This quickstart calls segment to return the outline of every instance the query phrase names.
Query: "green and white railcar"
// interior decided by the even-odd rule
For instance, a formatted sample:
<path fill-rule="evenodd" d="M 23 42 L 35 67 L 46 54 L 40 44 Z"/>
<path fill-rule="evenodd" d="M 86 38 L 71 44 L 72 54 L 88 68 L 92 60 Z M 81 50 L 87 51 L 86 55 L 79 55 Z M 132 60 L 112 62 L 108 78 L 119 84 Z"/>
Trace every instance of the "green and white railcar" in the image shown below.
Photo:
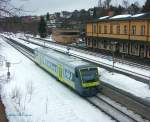
<path fill-rule="evenodd" d="M 60 81 L 64 83 L 79 93 L 80 95 L 85 96 L 92 96 L 96 94 L 98 90 L 97 89 L 98 86 L 100 82 L 99 83 L 99 78 L 98 71 L 97 67 L 93 65 L 78 58 L 65 54 L 49 49 L 42 48 L 38 48 L 34 50 L 35 54 L 35 61 L 39 66 L 43 68 L 58 79 Z"/>

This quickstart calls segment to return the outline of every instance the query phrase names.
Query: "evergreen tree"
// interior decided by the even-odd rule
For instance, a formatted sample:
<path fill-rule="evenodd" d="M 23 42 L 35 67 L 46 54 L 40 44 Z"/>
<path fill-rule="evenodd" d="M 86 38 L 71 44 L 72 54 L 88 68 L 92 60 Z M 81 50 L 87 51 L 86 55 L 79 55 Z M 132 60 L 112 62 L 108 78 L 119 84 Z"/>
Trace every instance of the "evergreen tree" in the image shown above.
<path fill-rule="evenodd" d="M 49 12 L 47 12 L 46 19 L 48 22 L 50 19 L 50 17 Z"/>
<path fill-rule="evenodd" d="M 141 11 L 146 12 L 150 12 L 150 0 L 147 0 L 144 6 L 143 5 L 143 10 Z"/>
<path fill-rule="evenodd" d="M 38 31 L 40 35 L 41 38 L 45 38 L 47 35 L 47 31 L 46 26 L 47 26 L 43 16 L 41 16 L 41 19 L 39 23 Z"/>

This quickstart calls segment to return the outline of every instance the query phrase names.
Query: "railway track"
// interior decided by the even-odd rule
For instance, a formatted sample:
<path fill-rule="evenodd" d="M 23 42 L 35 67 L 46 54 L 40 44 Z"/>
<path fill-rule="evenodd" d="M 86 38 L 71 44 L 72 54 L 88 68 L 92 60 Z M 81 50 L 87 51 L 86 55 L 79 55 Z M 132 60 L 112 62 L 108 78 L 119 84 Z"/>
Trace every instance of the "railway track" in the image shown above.
<path fill-rule="evenodd" d="M 114 105 L 115 104 L 112 104 L 108 101 L 105 99 L 103 99 L 101 94 L 98 94 L 97 96 L 90 98 L 85 99 L 91 104 L 95 106 L 98 109 L 102 111 L 109 116 L 114 120 L 120 122 L 149 122 L 149 121 L 144 119 L 138 115 L 128 113 L 128 111 L 124 112 L 126 111 L 122 110 Z M 130 95 L 128 95 L 128 98 L 125 98 L 121 100 L 126 100 L 127 104 L 129 101 L 130 105 L 128 106 L 130 110 L 134 110 L 136 106 L 137 107 L 137 111 L 135 110 L 134 112 L 139 114 L 145 118 L 150 120 L 150 106 L 149 102 L 147 105 L 145 101 L 141 103 L 141 100 L 139 103 L 137 99 L 136 100 L 132 99 L 133 101 L 132 103 L 130 99 Z M 124 91 L 119 91 L 113 89 L 115 88 L 111 88 L 113 87 L 105 84 L 105 83 L 102 83 L 102 87 L 103 87 L 101 91 L 104 95 L 109 96 L 111 98 L 116 99 L 117 97 L 117 102 L 119 101 L 118 96 L 120 96 L 115 94 L 119 93 L 118 94 L 120 93 L 123 96 L 125 96 L 126 93 L 121 93 Z M 12 39 L 9 39 L 5 41 L 10 44 L 16 49 L 26 56 L 27 57 L 33 61 L 34 61 L 33 54 L 29 51 L 25 49 L 20 45 L 13 43 Z M 145 109 L 143 113 L 143 105 Z M 131 104 L 132 105 L 133 103 L 133 108 L 132 108 Z M 111 94 L 107 94 L 110 92 Z M 140 112 L 139 110 L 141 110 L 141 114 Z M 114 92 L 118 91 L 117 92 L 117 93 Z M 111 89 L 111 92 L 110 91 Z M 111 95 L 113 96 L 110 96 Z M 135 104 L 136 103 L 138 104 Z"/>
<path fill-rule="evenodd" d="M 135 117 L 130 115 L 127 113 L 126 113 L 119 109 L 114 105 L 113 105 L 106 100 L 101 97 L 100 94 L 94 97 L 88 98 L 87 97 L 88 102 L 89 102 L 93 105 L 95 106 L 109 116 L 111 116 L 111 118 L 119 122 L 141 122 L 141 120 L 139 120 Z"/>
<path fill-rule="evenodd" d="M 99 66 L 106 69 L 111 72 L 114 72 L 122 74 L 130 77 L 141 82 L 149 84 L 150 82 L 150 76 L 143 75 L 139 73 L 132 71 L 122 68 L 115 66 L 113 68 L 113 65 L 105 63 L 104 62 L 95 60 L 84 56 L 80 54 L 80 55 L 74 52 L 73 53 L 71 51 L 69 54 L 79 58 L 83 59 L 92 63 L 94 63 Z M 28 42 L 41 46 L 54 49 L 55 50 L 65 53 L 67 52 L 58 48 L 52 47 L 51 45 L 48 46 L 44 44 L 39 44 L 39 43 L 37 44 L 36 42 L 28 41 L 30 40 L 19 38 L 21 39 Z M 57 47 L 57 46 L 65 49 L 67 48 L 67 46 L 61 45 L 54 42 L 48 41 L 48 43 L 55 45 Z M 44 40 L 43 39 L 31 37 L 32 38 L 40 40 Z M 93 52 L 89 52 L 88 54 L 93 55 Z M 75 49 L 73 48 L 74 51 L 76 51 L 80 49 Z M 81 52 L 84 52 L 85 53 L 83 49 Z M 102 55 L 103 57 L 106 55 Z M 145 67 L 143 66 L 141 65 L 141 67 Z M 137 67 L 136 63 L 134 66 L 136 65 Z M 148 70 L 148 67 L 147 68 Z"/>
<path fill-rule="evenodd" d="M 84 53 L 99 57 L 109 60 L 112 60 L 112 56 L 109 56 L 94 52 L 79 48 L 75 47 L 76 46 L 71 46 L 73 50 Z M 114 58 L 115 61 L 120 63 L 125 64 L 132 66 L 134 66 L 138 68 L 141 68 L 146 70 L 150 70 L 150 67 L 145 65 L 140 64 L 133 62 L 121 59 L 117 58 Z M 31 38 L 44 41 L 51 43 L 55 43 L 57 44 L 59 45 L 61 44 L 56 43 L 56 42 L 50 41 L 40 38 L 30 37 Z M 64 46 L 63 44 L 62 46 Z"/>

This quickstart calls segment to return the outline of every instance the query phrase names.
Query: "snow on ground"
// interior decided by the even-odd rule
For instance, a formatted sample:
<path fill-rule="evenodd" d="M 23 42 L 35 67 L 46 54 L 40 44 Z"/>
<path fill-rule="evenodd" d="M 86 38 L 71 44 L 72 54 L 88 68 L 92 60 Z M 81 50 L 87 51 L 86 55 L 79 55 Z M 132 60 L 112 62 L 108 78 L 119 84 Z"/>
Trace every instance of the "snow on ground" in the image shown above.
<path fill-rule="evenodd" d="M 150 77 L 150 71 L 140 68 L 134 67 L 136 66 L 131 66 L 117 62 L 115 63 L 115 67 L 121 68 L 129 71 L 144 75 Z M 72 50 L 68 51 L 72 54 L 75 54 L 80 55 L 84 57 L 89 59 L 89 58 L 96 61 L 110 65 L 114 64 L 113 63 L 113 61 L 109 59 L 106 59 L 99 57 L 88 54 L 83 53 Z M 61 50 L 65 52 L 67 52 L 67 49 L 63 47 L 59 47 L 56 45 L 54 45 L 46 43 L 44 45 L 44 43 L 39 41 L 35 39 L 31 39 L 31 37 L 29 40 L 36 43 L 40 43 L 39 44 L 48 46 L 52 48 L 55 48 Z"/>
<path fill-rule="evenodd" d="M 114 75 L 106 70 L 101 68 L 99 69 L 101 77 L 101 80 L 121 89 L 131 93 L 135 95 L 136 96 L 147 99 L 150 99 L 150 90 L 148 85 L 135 80 L 124 75 L 119 74 L 115 73 L 114 74 Z M 150 71 L 135 67 L 119 63 L 120 62 L 116 62 L 115 65 L 116 66 L 125 69 L 142 74 L 148 76 L 150 76 Z M 109 64 L 112 64 L 112 61 L 98 57 L 87 54 L 86 54 L 72 50 L 68 51 L 71 53 L 80 55 L 85 57 L 90 58 L 93 60 L 95 60 Z M 67 50 L 65 48 L 56 46 L 57 45 L 51 45 L 47 43 L 45 45 L 50 47 L 60 49 L 58 50 L 63 50 L 65 53 Z M 28 40 L 38 43 L 43 44 L 43 42 L 39 42 L 38 40 L 29 38 L 31 39 Z M 100 70 L 102 70 L 101 72 Z"/>
<path fill-rule="evenodd" d="M 104 69 L 100 68 L 99 69 L 101 77 L 101 80 L 104 82 L 106 82 L 112 85 L 128 92 L 136 96 L 146 99 L 150 99 L 150 90 L 148 85 L 144 83 L 142 83 L 131 78 L 127 77 L 127 76 L 116 73 L 113 74 Z M 147 75 L 145 76 L 150 76 L 150 71 L 135 67 L 124 64 L 122 64 L 118 62 L 116 62 L 115 65 L 116 66 L 121 68 L 126 69 L 130 71 L 136 72 L 140 74 Z M 112 64 L 112 61 L 98 57 L 87 54 L 82 53 L 71 50 L 70 49 L 70 53 L 77 54 L 85 57 L 90 58 L 94 60 L 100 61 L 108 64 Z M 62 47 L 54 46 L 56 45 L 51 45 L 46 43 L 46 45 L 54 48 L 57 48 L 64 51 L 64 52 L 68 51 Z M 34 42 L 39 43 L 39 41 L 34 39 L 29 39 Z M 42 41 L 41 44 L 43 44 Z M 100 69 L 101 70 L 102 70 L 101 72 Z"/>
<path fill-rule="evenodd" d="M 13 63 L 10 68 L 11 76 L 11 80 L 7 82 L 1 82 L 2 86 L 2 91 L 1 93 L 3 102 L 6 107 L 6 111 L 8 118 L 10 122 L 23 122 L 28 120 L 28 122 L 60 122 L 58 121 L 65 122 L 111 122 L 112 120 L 107 116 L 91 105 L 85 100 L 57 81 L 47 73 L 41 69 L 36 65 L 16 50 L 6 43 L 0 38 L 0 42 L 4 45 L 0 49 L 0 54 L 3 54 L 7 59 L 9 61 Z M 2 70 L 6 73 L 8 71 L 5 69 Z"/>
<path fill-rule="evenodd" d="M 144 83 L 137 81 L 131 78 L 121 74 L 109 72 L 107 70 L 100 68 L 99 69 L 99 74 L 101 75 L 100 78 L 102 81 L 112 85 L 118 88 L 128 92 L 138 97 L 144 98 L 145 99 L 149 99 L 150 101 L 150 89 L 148 85 Z"/>

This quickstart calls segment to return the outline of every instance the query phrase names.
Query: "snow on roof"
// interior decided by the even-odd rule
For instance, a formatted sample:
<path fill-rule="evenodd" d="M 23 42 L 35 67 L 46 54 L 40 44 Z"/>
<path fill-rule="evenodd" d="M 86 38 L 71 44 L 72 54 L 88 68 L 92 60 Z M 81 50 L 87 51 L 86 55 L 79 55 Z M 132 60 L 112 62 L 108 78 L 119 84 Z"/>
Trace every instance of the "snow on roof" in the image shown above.
<path fill-rule="evenodd" d="M 110 16 L 102 16 L 104 17 L 100 17 L 99 20 L 106 19 Z"/>
<path fill-rule="evenodd" d="M 117 15 L 110 18 L 111 19 L 118 19 L 130 17 L 132 16 L 129 14 L 125 14 L 127 15 Z"/>
<path fill-rule="evenodd" d="M 131 17 L 139 17 L 145 15 L 145 13 L 139 13 L 141 14 L 136 14 Z"/>

